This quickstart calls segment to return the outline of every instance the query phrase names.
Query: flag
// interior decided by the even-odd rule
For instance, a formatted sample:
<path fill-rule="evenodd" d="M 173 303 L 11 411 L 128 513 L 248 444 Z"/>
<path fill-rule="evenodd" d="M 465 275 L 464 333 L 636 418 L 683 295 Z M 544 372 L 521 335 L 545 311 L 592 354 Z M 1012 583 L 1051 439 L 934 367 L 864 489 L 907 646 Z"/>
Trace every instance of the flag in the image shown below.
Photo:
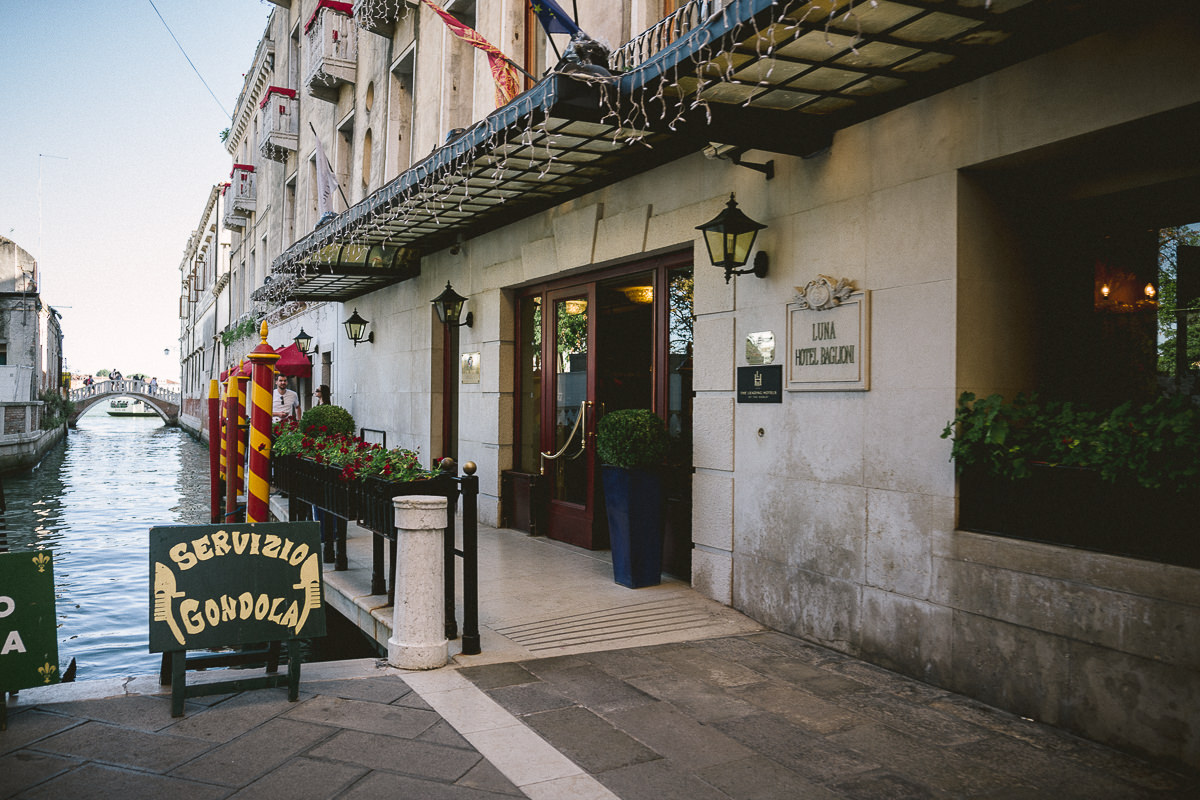
<path fill-rule="evenodd" d="M 555 33 L 582 34 L 582 31 L 572 18 L 553 0 L 529 0 L 529 4 L 541 23 L 547 34 Z"/>
<path fill-rule="evenodd" d="M 318 220 L 322 220 L 327 214 L 333 214 L 332 199 L 335 191 L 341 191 L 338 182 L 318 136 L 316 142 L 316 154 L 315 158 L 317 190 Z"/>
<path fill-rule="evenodd" d="M 438 14 L 454 35 L 487 54 L 495 86 L 496 100 L 498 108 L 507 104 L 520 93 L 517 73 L 511 62 L 500 50 L 490 43 L 476 31 L 453 17 L 436 3 L 431 0 L 423 0 L 434 12 Z"/>

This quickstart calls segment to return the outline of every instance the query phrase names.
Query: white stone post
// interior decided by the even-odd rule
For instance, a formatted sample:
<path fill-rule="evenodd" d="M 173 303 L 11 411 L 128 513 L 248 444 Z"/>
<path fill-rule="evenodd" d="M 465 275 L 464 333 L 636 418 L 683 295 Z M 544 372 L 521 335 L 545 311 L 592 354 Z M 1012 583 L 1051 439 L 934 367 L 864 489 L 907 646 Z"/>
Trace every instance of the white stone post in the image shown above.
<path fill-rule="evenodd" d="M 448 643 L 445 632 L 444 577 L 444 551 L 443 540 L 447 517 L 447 499 L 443 497 L 416 495 L 394 498 L 397 545 L 392 636 L 388 642 L 388 661 L 391 666 L 404 669 L 435 669 L 448 662 Z"/>

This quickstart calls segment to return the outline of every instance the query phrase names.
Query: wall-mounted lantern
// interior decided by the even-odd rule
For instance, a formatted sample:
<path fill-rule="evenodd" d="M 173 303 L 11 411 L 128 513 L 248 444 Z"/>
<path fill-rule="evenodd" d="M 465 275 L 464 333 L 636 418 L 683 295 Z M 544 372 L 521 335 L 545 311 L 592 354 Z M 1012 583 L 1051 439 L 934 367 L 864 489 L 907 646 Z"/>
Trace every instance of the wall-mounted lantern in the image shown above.
<path fill-rule="evenodd" d="M 374 332 L 366 333 L 365 330 L 369 322 L 359 316 L 356 307 L 351 317 L 344 322 L 344 324 L 348 338 L 356 345 L 361 342 L 374 342 Z"/>
<path fill-rule="evenodd" d="M 468 312 L 465 318 L 460 321 L 463 305 L 467 298 L 459 295 L 451 288 L 451 283 L 447 281 L 446 288 L 438 297 L 431 301 L 439 319 L 443 324 L 453 328 L 462 326 L 471 327 L 473 323 L 473 312 Z"/>
<path fill-rule="evenodd" d="M 301 353 L 307 355 L 310 350 L 312 339 L 313 338 L 309 335 L 301 328 L 300 332 L 294 338 L 294 342 Z"/>
<path fill-rule="evenodd" d="M 738 209 L 732 192 L 727 206 L 718 216 L 697 228 L 704 233 L 705 241 L 713 266 L 724 269 L 726 284 L 733 275 L 752 274 L 760 278 L 766 277 L 768 269 L 768 258 L 766 253 L 761 251 L 756 254 L 753 267 L 749 269 L 737 269 L 746 264 L 758 233 L 767 226 L 751 219 Z"/>

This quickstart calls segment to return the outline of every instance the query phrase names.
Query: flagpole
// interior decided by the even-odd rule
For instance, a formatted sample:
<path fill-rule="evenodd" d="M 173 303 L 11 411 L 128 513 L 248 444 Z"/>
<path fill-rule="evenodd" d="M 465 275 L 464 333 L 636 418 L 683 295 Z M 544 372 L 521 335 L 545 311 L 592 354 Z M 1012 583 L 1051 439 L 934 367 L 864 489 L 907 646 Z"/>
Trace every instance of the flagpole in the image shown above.
<path fill-rule="evenodd" d="M 342 197 L 347 209 L 349 209 L 350 205 L 339 182 L 336 178 L 335 174 L 335 185 L 337 186 L 339 193 Z M 314 135 L 319 141 L 319 136 L 316 131 L 311 121 L 308 123 Z"/>

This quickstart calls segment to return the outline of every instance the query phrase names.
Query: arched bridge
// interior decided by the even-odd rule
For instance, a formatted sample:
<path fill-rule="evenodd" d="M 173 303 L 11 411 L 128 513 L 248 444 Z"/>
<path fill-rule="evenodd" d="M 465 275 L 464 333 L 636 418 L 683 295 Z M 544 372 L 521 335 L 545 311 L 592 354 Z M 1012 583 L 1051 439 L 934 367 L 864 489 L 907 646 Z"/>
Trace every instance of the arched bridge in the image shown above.
<path fill-rule="evenodd" d="M 71 390 L 69 397 L 75 404 L 75 411 L 68 419 L 68 424 L 73 428 L 78 419 L 94 405 L 119 397 L 127 397 L 140 400 L 149 408 L 158 413 L 168 425 L 177 426 L 181 399 L 179 392 L 165 390 L 159 386 L 152 393 L 149 381 L 122 379 L 99 381 L 90 386 L 85 386 Z"/>

